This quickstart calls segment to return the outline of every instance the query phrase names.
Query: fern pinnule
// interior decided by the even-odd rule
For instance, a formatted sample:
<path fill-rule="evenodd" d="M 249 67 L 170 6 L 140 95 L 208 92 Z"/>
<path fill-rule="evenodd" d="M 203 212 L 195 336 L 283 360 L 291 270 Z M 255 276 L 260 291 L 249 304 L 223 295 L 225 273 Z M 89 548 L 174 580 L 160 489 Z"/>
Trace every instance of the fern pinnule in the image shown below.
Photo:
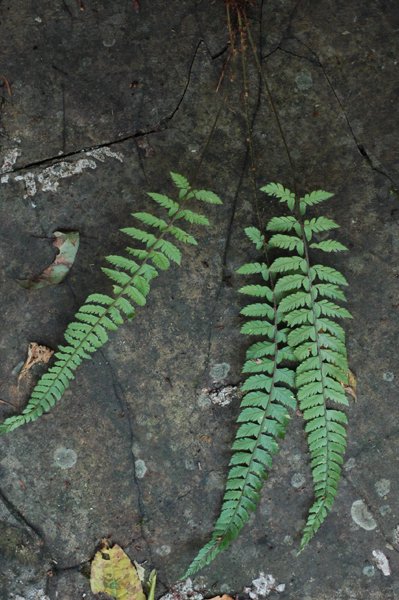
<path fill-rule="evenodd" d="M 332 220 L 324 217 L 304 219 L 307 208 L 331 198 L 332 194 L 319 190 L 306 195 L 293 205 L 289 190 L 281 189 L 275 184 L 269 184 L 261 190 L 285 203 L 293 214 L 288 217 L 275 217 L 268 222 L 267 229 L 273 234 L 269 241 L 270 246 L 293 253 L 289 257 L 277 258 L 269 268 L 277 278 L 275 290 L 279 297 L 278 311 L 289 330 L 287 341 L 297 360 L 296 383 L 299 406 L 306 423 L 305 429 L 310 453 L 315 499 L 308 516 L 301 542 L 302 550 L 315 534 L 331 509 L 338 487 L 346 444 L 346 431 L 347 417 L 340 407 L 348 404 L 343 385 L 347 383 L 348 369 L 344 330 L 334 320 L 351 316 L 347 310 L 334 301 L 346 301 L 342 287 L 347 285 L 345 278 L 334 268 L 313 262 L 311 255 L 315 251 L 334 252 L 346 250 L 345 246 L 334 240 L 312 241 L 315 235 L 335 229 L 339 226 Z M 288 232 L 282 236 L 281 231 Z"/>
<path fill-rule="evenodd" d="M 248 320 L 240 327 L 243 334 L 256 336 L 261 338 L 248 348 L 242 372 L 247 377 L 241 388 L 244 393 L 237 422 L 238 428 L 233 446 L 226 486 L 220 514 L 214 526 L 211 540 L 202 548 L 185 573 L 184 577 L 191 576 L 209 563 L 236 538 L 259 502 L 261 488 L 272 465 L 272 458 L 278 449 L 278 439 L 284 437 L 289 418 L 289 409 L 294 409 L 296 404 L 292 388 L 294 382 L 295 372 L 284 365 L 295 358 L 287 343 L 286 330 L 279 327 L 279 316 L 276 309 L 273 287 L 268 266 L 259 262 L 252 262 L 242 266 L 237 272 L 243 275 L 257 275 L 262 283 L 245 285 L 238 291 L 254 300 L 240 311 Z M 245 229 L 247 234 L 259 250 L 264 244 L 263 235 L 255 227 Z"/>
<path fill-rule="evenodd" d="M 114 285 L 112 294 L 91 293 L 75 315 L 74 321 L 69 324 L 64 334 L 66 345 L 59 346 L 55 355 L 56 361 L 38 381 L 22 414 L 9 417 L 0 426 L 0 435 L 8 432 L 24 424 L 35 420 L 45 412 L 49 411 L 61 397 L 75 376 L 75 371 L 84 359 L 88 359 L 108 341 L 108 333 L 114 331 L 127 320 L 135 317 L 137 306 L 145 306 L 149 294 L 152 280 L 159 275 L 159 271 L 168 269 L 172 263 L 181 264 L 181 251 L 176 243 L 197 245 L 197 241 L 191 234 L 180 226 L 183 223 L 203 225 L 209 225 L 207 217 L 185 206 L 190 199 L 212 204 L 221 204 L 221 200 L 212 191 L 192 189 L 186 178 L 176 173 L 171 173 L 172 180 L 178 189 L 178 200 L 172 199 L 163 194 L 149 193 L 149 197 L 164 211 L 164 218 L 149 212 L 136 212 L 132 215 L 139 223 L 139 227 L 127 227 L 120 230 L 135 243 L 132 247 L 126 247 L 127 256 L 112 255 L 105 257 L 110 267 L 101 268 Z"/>

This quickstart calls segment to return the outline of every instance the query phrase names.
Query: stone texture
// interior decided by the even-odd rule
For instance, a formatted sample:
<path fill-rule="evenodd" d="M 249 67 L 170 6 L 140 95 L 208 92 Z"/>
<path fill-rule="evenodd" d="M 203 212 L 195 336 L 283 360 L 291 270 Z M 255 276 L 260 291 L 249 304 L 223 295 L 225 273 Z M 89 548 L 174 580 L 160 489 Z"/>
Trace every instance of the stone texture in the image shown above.
<path fill-rule="evenodd" d="M 0 5 L 0 74 L 10 82 L 13 96 L 0 86 L 0 170 L 7 156 L 17 160 L 0 182 L 0 279 L 1 283 L 0 398 L 21 409 L 41 368 L 19 387 L 14 369 L 23 360 L 30 340 L 56 347 L 69 320 L 89 292 L 107 287 L 100 270 L 103 255 L 123 249 L 125 242 L 117 228 L 128 225 L 132 210 L 146 206 L 145 190 L 170 190 L 167 173 L 172 169 L 189 174 L 224 197 L 224 207 L 208 209 L 213 226 L 199 235 L 200 247 L 185 253 L 182 267 L 158 278 L 147 306 L 135 321 L 121 328 L 90 364 L 84 365 L 64 398 L 46 417 L 0 440 L 0 598 L 91 599 L 86 567 L 102 537 L 111 536 L 135 559 L 159 570 L 160 594 L 173 584 L 209 534 L 220 505 L 239 398 L 224 406 L 203 401 L 203 389 L 238 384 L 246 343 L 239 334 L 240 278 L 234 271 L 251 253 L 241 230 L 276 211 L 276 207 L 253 194 L 245 146 L 246 131 L 239 56 L 231 62 L 216 94 L 228 43 L 221 1 L 142 2 L 138 14 L 130 2 L 4 2 Z M 336 192 L 326 211 L 341 224 L 340 239 L 350 247 L 350 254 L 333 260 L 350 280 L 349 306 L 355 318 L 347 326 L 351 366 L 358 379 L 358 401 L 351 406 L 347 469 L 332 513 L 309 548 L 297 557 L 299 533 L 311 499 L 311 483 L 301 422 L 295 418 L 264 490 L 261 505 L 236 543 L 193 581 L 207 596 L 215 592 L 240 592 L 263 572 L 287 586 L 280 598 L 312 600 L 393 600 L 398 597 L 398 433 L 397 420 L 398 256 L 398 37 L 399 12 L 395 2 L 283 2 L 257 3 L 250 11 L 254 39 L 261 44 L 262 74 L 267 81 L 293 158 L 300 192 L 320 187 Z M 249 103 L 253 126 L 257 186 L 274 179 L 292 186 L 292 175 L 264 86 L 260 86 L 254 62 L 249 58 Z M 63 285 L 36 291 L 23 290 L 17 281 L 40 272 L 52 259 L 51 233 L 60 229 L 79 230 L 81 243 L 74 267 Z M 351 506 L 361 499 L 378 526 L 368 532 L 352 521 Z M 373 550 L 380 550 L 389 557 L 392 578 L 372 568 Z M 47 189 L 39 183 L 54 164 L 58 186 Z M 100 158 L 84 151 L 99 144 L 110 150 Z M 390 481 L 386 495 L 378 493 L 380 480 Z M 11 414 L 10 406 L 1 404 L 1 415 Z"/>

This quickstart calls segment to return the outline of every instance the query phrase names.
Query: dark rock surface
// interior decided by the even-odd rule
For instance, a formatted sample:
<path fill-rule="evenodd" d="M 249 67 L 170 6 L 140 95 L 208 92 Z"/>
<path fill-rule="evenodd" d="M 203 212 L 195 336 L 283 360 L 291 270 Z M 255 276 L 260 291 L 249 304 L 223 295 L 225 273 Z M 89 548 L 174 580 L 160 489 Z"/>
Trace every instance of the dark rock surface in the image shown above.
<path fill-rule="evenodd" d="M 145 191 L 169 190 L 168 170 L 184 172 L 223 196 L 224 207 L 208 209 L 213 226 L 199 235 L 200 248 L 185 252 L 182 266 L 157 279 L 148 303 L 136 320 L 120 329 L 90 363 L 82 366 L 64 399 L 45 417 L 0 439 L 0 600 L 62 600 L 92 598 L 85 569 L 102 537 L 110 536 L 135 559 L 159 570 L 160 592 L 171 586 L 209 535 L 220 505 L 239 400 L 221 407 L 204 398 L 203 389 L 238 384 L 246 342 L 238 333 L 241 278 L 234 273 L 251 252 L 241 230 L 257 220 L 248 162 L 240 55 L 228 63 L 217 94 L 228 39 L 222 0 L 142 1 L 139 13 L 130 0 L 31 2 L 3 0 L 0 5 L 0 192 L 0 279 L 1 283 L 0 398 L 21 409 L 41 368 L 19 387 L 15 367 L 24 360 L 30 340 L 56 347 L 69 320 L 90 291 L 108 288 L 100 269 L 104 255 L 121 250 L 126 243 L 117 229 L 131 223 L 131 211 L 146 204 Z M 351 282 L 348 298 L 354 319 L 347 327 L 351 367 L 358 379 L 358 401 L 351 406 L 349 442 L 342 485 L 332 513 L 308 549 L 296 557 L 299 535 L 311 498 L 311 482 L 301 422 L 295 418 L 264 490 L 261 505 L 236 543 L 195 580 L 207 592 L 239 592 L 262 572 L 271 574 L 287 588 L 273 597 L 307 600 L 394 600 L 399 597 L 398 363 L 399 189 L 398 97 L 399 9 L 394 1 L 347 2 L 277 0 L 256 3 L 249 11 L 253 35 L 262 57 L 262 75 L 268 82 L 294 162 L 301 193 L 319 187 L 336 192 L 326 211 L 341 224 L 340 237 L 351 253 L 333 260 Z M 253 130 L 257 185 L 276 180 L 290 187 L 292 179 L 279 129 L 248 49 L 249 104 Z M 56 230 L 79 230 L 81 243 L 73 269 L 64 284 L 35 291 L 20 288 L 18 280 L 41 272 L 54 258 L 51 234 Z M 389 558 L 392 576 L 385 576 L 373 564 L 372 550 L 380 550 Z M 276 207 L 258 197 L 259 212 L 267 218 Z M 12 413 L 8 404 L 0 404 L 2 418 Z"/>

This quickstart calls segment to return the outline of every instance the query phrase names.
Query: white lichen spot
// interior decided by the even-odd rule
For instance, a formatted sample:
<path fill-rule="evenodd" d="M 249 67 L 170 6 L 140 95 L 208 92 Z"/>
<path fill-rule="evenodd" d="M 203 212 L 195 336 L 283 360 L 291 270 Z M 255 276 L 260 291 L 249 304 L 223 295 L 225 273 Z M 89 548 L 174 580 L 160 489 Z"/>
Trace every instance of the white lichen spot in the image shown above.
<path fill-rule="evenodd" d="M 375 574 L 375 567 L 372 565 L 366 565 L 363 569 L 362 571 L 364 575 L 370 578 L 374 576 Z"/>
<path fill-rule="evenodd" d="M 33 19 L 38 23 L 42 23 L 42 18 L 38 16 Z"/>
<path fill-rule="evenodd" d="M 394 373 L 390 372 L 384 372 L 383 375 L 383 380 L 387 382 L 392 382 L 394 379 L 395 378 Z"/>
<path fill-rule="evenodd" d="M 397 546 L 399 546 L 399 525 L 398 525 L 393 529 L 392 534 L 392 542 Z"/>
<path fill-rule="evenodd" d="M 349 471 L 353 469 L 356 465 L 356 461 L 355 458 L 352 457 L 348 459 L 344 465 L 344 469 L 347 471 Z"/>
<path fill-rule="evenodd" d="M 307 71 L 300 71 L 295 78 L 295 82 L 297 87 L 299 91 L 305 91 L 310 90 L 313 86 L 313 81 L 311 73 Z"/>
<path fill-rule="evenodd" d="M 25 185 L 26 194 L 24 194 L 24 198 L 27 199 L 26 198 L 35 196 L 37 192 L 37 188 L 35 180 L 35 176 L 32 172 L 28 172 L 23 175 L 19 175 L 15 177 L 15 181 L 23 181 Z"/>
<path fill-rule="evenodd" d="M 378 550 L 373 550 L 372 555 L 377 568 L 382 572 L 384 576 L 390 576 L 391 574 L 391 570 L 388 558 L 386 556 L 382 551 Z"/>
<path fill-rule="evenodd" d="M 351 515 L 352 519 L 358 526 L 367 531 L 373 530 L 377 527 L 377 523 L 368 509 L 364 501 L 360 499 L 355 501 L 354 501 L 351 507 Z"/>
<path fill-rule="evenodd" d="M 0 168 L 0 174 L 5 173 L 12 171 L 15 164 L 18 158 L 21 154 L 21 152 L 18 148 L 14 148 L 7 152 L 7 153 L 4 157 L 2 166 Z"/>
<path fill-rule="evenodd" d="M 0 178 L 0 182 L 3 184 L 7 184 L 9 181 L 9 175 L 4 175 Z"/>
<path fill-rule="evenodd" d="M 386 504 L 387 505 L 382 505 L 379 509 L 379 511 L 382 516 L 386 516 L 388 514 L 392 512 L 392 510 L 391 506 Z"/>
<path fill-rule="evenodd" d="M 251 600 L 256 600 L 269 596 L 271 592 L 276 592 L 280 593 L 284 592 L 285 588 L 285 584 L 277 584 L 276 579 L 270 574 L 265 574 L 261 571 L 258 578 L 253 580 L 250 587 L 244 588 L 244 593 L 248 594 Z"/>
<path fill-rule="evenodd" d="M 73 449 L 67 448 L 61 446 L 57 448 L 54 452 L 53 457 L 55 466 L 59 467 L 61 469 L 69 469 L 74 467 L 77 461 L 77 453 Z"/>
<path fill-rule="evenodd" d="M 185 469 L 191 471 L 196 470 L 197 466 L 197 465 L 193 459 L 185 459 L 184 463 Z"/>
<path fill-rule="evenodd" d="M 217 363 L 213 364 L 210 370 L 210 374 L 212 379 L 215 383 L 223 381 L 227 376 L 230 370 L 230 366 L 228 363 L 222 362 L 224 363 Z"/>
<path fill-rule="evenodd" d="M 135 462 L 135 469 L 136 477 L 139 479 L 143 479 L 147 472 L 147 467 L 143 459 L 137 459 Z"/>
<path fill-rule="evenodd" d="M 60 179 L 68 178 L 74 175 L 80 174 L 89 169 L 93 170 L 97 168 L 95 161 L 90 159 L 81 159 L 71 162 L 62 161 L 44 169 L 37 177 L 38 181 L 41 185 L 42 191 L 50 191 L 55 192 L 58 188 Z"/>
<path fill-rule="evenodd" d="M 27 592 L 25 596 L 22 596 L 18 594 L 14 595 L 13 593 L 10 597 L 10 600 L 50 600 L 49 596 L 42 590 L 38 590 L 34 589 L 32 590 Z"/>
<path fill-rule="evenodd" d="M 203 600 L 204 596 L 201 592 L 194 588 L 192 579 L 190 577 L 184 581 L 178 583 L 170 589 L 170 591 L 158 600 Z"/>
<path fill-rule="evenodd" d="M 374 486 L 377 493 L 380 497 L 383 497 L 389 494 L 390 492 L 391 483 L 390 480 L 384 478 L 377 481 Z"/>
<path fill-rule="evenodd" d="M 208 393 L 207 391 L 203 391 L 198 398 L 197 403 L 200 408 L 206 408 L 210 406 L 211 406 L 212 403 Z"/>
<path fill-rule="evenodd" d="M 112 151 L 109 147 L 103 147 L 101 148 L 94 149 L 87 152 L 86 153 L 87 156 L 90 156 L 101 162 L 105 162 L 107 157 L 114 158 L 123 164 L 123 154 L 119 152 Z"/>
<path fill-rule="evenodd" d="M 163 545 L 155 549 L 156 554 L 157 554 L 160 556 L 166 556 L 170 554 L 171 552 L 171 547 L 168 545 Z"/>
<path fill-rule="evenodd" d="M 229 386 L 224 386 L 217 389 L 209 389 L 207 388 L 203 389 L 201 394 L 197 401 L 199 406 L 203 408 L 207 407 L 212 404 L 218 406 L 225 407 L 231 404 L 232 401 L 239 398 L 240 394 L 238 386 L 227 385 Z"/>
<path fill-rule="evenodd" d="M 123 163 L 123 154 L 104 147 L 84 153 L 84 155 L 92 158 L 82 158 L 72 161 L 61 161 L 47 167 L 37 174 L 30 172 L 15 176 L 14 181 L 24 181 L 26 192 L 24 198 L 34 197 L 39 189 L 44 192 L 57 192 L 60 180 L 81 174 L 88 170 L 93 170 L 97 168 L 97 164 L 94 159 L 102 163 L 108 158 L 113 158 Z M 0 174 L 10 172 L 17 159 L 21 152 L 16 148 L 5 156 L 3 165 L 0 170 Z M 0 178 L 2 184 L 9 183 L 12 181 L 7 175 Z"/>
<path fill-rule="evenodd" d="M 291 481 L 291 486 L 297 489 L 302 488 L 305 483 L 306 480 L 304 475 L 300 473 L 296 473 L 292 476 Z"/>

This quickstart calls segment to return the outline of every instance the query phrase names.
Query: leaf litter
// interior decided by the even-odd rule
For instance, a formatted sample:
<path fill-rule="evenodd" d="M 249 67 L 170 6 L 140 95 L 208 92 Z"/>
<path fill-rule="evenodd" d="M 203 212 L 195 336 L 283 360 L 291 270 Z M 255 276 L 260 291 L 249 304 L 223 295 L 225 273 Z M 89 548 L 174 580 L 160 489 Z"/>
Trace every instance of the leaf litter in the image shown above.
<path fill-rule="evenodd" d="M 35 342 L 30 342 L 28 348 L 28 355 L 22 367 L 18 377 L 18 382 L 25 377 L 33 366 L 37 364 L 47 364 L 51 358 L 55 351 L 45 346 L 39 344 Z"/>
<path fill-rule="evenodd" d="M 107 596 L 116 600 L 146 600 L 146 596 L 143 590 L 144 568 L 137 563 L 133 564 L 128 556 L 118 544 L 111 545 L 107 539 L 102 540 L 100 549 L 96 552 L 91 565 L 91 572 L 90 579 L 91 589 L 94 594 L 107 594 Z M 154 600 L 155 595 L 156 577 L 155 571 L 151 571 L 147 586 L 149 590 L 147 600 Z"/>
<path fill-rule="evenodd" d="M 67 232 L 55 231 L 53 235 L 54 237 L 53 245 L 58 252 L 52 264 L 50 265 L 39 275 L 30 279 L 23 280 L 19 280 L 20 285 L 27 289 L 38 289 L 49 286 L 56 285 L 62 282 L 69 272 L 75 260 L 79 245 L 79 241 L 80 237 L 78 232 L 74 231 Z"/>

